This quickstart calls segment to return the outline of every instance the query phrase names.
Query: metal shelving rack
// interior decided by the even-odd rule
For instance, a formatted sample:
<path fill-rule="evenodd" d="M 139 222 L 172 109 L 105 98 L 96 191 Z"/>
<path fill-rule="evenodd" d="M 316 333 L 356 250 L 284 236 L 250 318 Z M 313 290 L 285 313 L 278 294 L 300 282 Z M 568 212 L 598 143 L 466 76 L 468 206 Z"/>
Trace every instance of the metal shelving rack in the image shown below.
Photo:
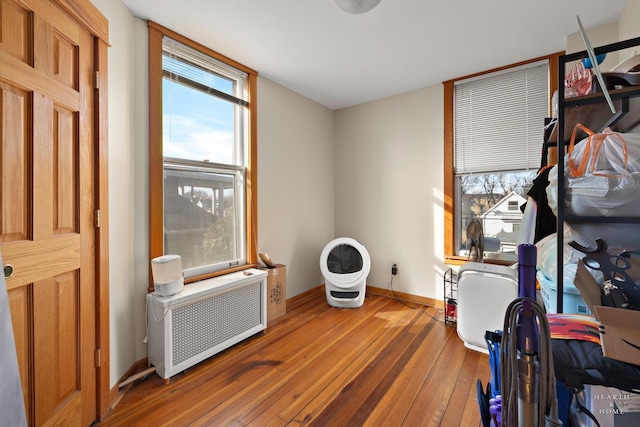
<path fill-rule="evenodd" d="M 558 158 L 557 227 L 557 263 L 558 267 L 557 288 L 557 313 L 563 313 L 563 282 L 564 278 L 563 265 L 563 223 L 619 223 L 636 224 L 640 223 L 640 217 L 627 217 L 581 216 L 569 215 L 565 213 L 565 192 L 564 185 L 565 179 L 564 162 L 566 142 L 565 138 L 570 136 L 576 123 L 580 123 L 596 132 L 600 132 L 607 127 L 619 132 L 626 132 L 640 124 L 640 86 L 635 86 L 608 91 L 616 109 L 615 115 L 610 110 L 603 92 L 599 91 L 588 95 L 565 99 L 563 82 L 567 71 L 566 64 L 588 58 L 587 50 L 560 56 L 558 70 L 559 85 L 558 96 L 558 112 L 557 135 Z M 594 48 L 595 55 L 605 54 L 635 47 L 640 45 L 640 37 Z"/>
<path fill-rule="evenodd" d="M 451 323 L 456 323 L 457 319 L 456 310 L 453 311 L 453 313 L 448 310 L 448 306 L 451 304 L 457 306 L 457 274 L 453 272 L 452 268 L 449 268 L 445 273 L 443 277 L 443 291 L 444 313 L 444 319 L 445 325 Z"/>

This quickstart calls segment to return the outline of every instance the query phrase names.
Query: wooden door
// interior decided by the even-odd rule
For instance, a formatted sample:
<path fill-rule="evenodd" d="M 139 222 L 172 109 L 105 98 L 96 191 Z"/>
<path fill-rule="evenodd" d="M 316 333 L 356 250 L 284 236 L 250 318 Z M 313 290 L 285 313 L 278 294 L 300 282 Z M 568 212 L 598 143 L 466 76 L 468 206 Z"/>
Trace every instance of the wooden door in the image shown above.
<path fill-rule="evenodd" d="M 0 0 L 0 176 L 2 189 L 0 199 L 0 247 L 5 265 L 12 264 L 14 274 L 7 279 L 7 285 L 27 416 L 30 425 L 90 425 L 96 418 L 96 319 L 94 199 L 95 188 L 93 104 L 94 54 L 93 38 L 50 0 Z"/>

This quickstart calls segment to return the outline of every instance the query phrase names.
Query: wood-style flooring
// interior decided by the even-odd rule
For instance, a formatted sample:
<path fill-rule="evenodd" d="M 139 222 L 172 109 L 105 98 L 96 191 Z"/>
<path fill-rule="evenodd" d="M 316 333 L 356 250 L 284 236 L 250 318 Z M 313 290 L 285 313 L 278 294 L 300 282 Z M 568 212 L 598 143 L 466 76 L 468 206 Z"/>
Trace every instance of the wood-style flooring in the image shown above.
<path fill-rule="evenodd" d="M 485 385 L 491 376 L 487 355 L 466 349 L 456 333 L 455 326 L 443 324 L 442 310 L 413 303 L 406 304 L 389 296 L 368 294 L 363 306 L 356 309 L 341 309 L 328 306 L 321 287 L 288 300 L 287 314 L 268 325 L 267 330 L 175 376 L 165 385 L 155 373 L 123 388 L 121 398 L 99 426 L 272 426 L 295 425 L 330 426 L 481 426 L 475 389 L 478 378 Z"/>

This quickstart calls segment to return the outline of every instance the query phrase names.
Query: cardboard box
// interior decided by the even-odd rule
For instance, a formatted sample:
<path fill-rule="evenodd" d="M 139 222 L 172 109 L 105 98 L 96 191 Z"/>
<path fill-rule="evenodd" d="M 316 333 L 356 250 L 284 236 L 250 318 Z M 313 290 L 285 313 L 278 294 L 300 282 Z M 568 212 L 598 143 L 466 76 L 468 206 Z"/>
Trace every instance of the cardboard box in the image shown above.
<path fill-rule="evenodd" d="M 640 365 L 640 311 L 628 309 L 610 307 L 601 305 L 601 291 L 599 285 L 581 261 L 579 261 L 574 283 L 593 314 L 600 324 L 600 337 L 604 356 L 624 362 Z M 637 281 L 640 277 L 640 259 L 630 259 L 631 267 L 628 271 L 629 276 Z"/>
<path fill-rule="evenodd" d="M 274 268 L 262 268 L 260 269 L 268 272 L 267 280 L 267 325 L 272 321 L 286 314 L 286 266 L 282 264 L 276 264 Z"/>

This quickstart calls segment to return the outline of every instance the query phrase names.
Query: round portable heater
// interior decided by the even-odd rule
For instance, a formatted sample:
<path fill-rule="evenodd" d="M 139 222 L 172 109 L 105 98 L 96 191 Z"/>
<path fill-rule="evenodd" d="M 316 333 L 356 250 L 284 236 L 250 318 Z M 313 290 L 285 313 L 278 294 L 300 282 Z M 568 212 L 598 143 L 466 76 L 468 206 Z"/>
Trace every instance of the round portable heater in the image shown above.
<path fill-rule="evenodd" d="M 325 282 L 325 288 L 327 300 L 330 306 L 345 308 L 354 308 L 363 306 L 366 288 L 366 279 L 369 273 L 371 264 L 368 252 L 364 246 L 354 239 L 344 237 L 335 239 L 325 246 L 320 257 L 320 266 Z"/>

